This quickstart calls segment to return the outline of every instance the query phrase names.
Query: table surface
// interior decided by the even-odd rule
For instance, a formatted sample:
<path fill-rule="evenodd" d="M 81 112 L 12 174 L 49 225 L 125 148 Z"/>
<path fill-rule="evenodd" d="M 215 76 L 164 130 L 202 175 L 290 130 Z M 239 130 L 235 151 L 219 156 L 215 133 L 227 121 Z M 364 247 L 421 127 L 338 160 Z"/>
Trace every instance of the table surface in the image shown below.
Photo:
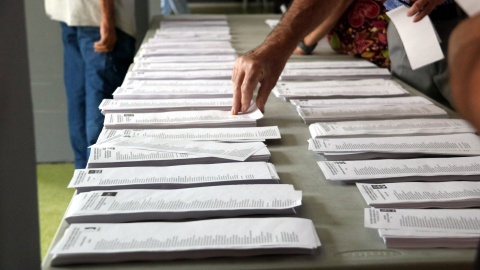
<path fill-rule="evenodd" d="M 303 191 L 302 205 L 297 212 L 299 217 L 312 219 L 323 246 L 311 255 L 274 255 L 250 257 L 220 258 L 149 262 L 134 262 L 118 264 L 105 264 L 50 267 L 51 256 L 50 250 L 61 237 L 68 225 L 64 222 L 61 223 L 43 264 L 43 269 L 209 269 L 370 269 L 472 269 L 476 250 L 470 249 L 387 249 L 376 230 L 363 227 L 363 209 L 367 206 L 355 185 L 327 182 L 317 164 L 320 157 L 307 149 L 307 139 L 311 137 L 307 127 L 297 113 L 294 106 L 276 97 L 272 93 L 267 104 L 264 118 L 259 121 L 258 126 L 278 125 L 282 136 L 281 140 L 267 142 L 271 155 L 271 162 L 275 165 L 282 183 L 294 185 L 295 189 Z M 265 19 L 279 19 L 278 15 L 228 15 L 228 21 L 231 28 L 232 44 L 240 55 L 255 47 L 263 41 L 270 30 L 265 23 Z M 290 61 L 331 60 L 352 60 L 350 56 L 337 55 L 326 49 L 319 48 L 314 56 L 293 56 Z M 150 37 L 158 27 L 161 17 L 154 18 L 146 38 Z M 422 95 L 405 85 L 406 89 L 417 95 Z M 455 113 L 449 111 L 450 117 L 456 117 Z"/>

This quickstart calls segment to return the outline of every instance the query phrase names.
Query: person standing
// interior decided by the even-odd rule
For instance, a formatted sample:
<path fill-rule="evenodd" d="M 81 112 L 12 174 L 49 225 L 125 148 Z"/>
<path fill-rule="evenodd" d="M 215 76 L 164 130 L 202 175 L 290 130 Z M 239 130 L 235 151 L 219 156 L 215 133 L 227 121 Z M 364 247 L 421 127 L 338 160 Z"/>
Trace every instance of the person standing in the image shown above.
<path fill-rule="evenodd" d="M 95 143 L 103 126 L 104 118 L 98 107 L 103 99 L 112 97 L 113 91 L 121 85 L 128 69 L 133 60 L 135 48 L 135 41 L 134 37 L 136 29 L 134 13 L 134 1 L 126 0 L 77 0 L 73 1 L 55 0 L 45 0 L 45 7 L 46 13 L 52 20 L 59 21 L 62 29 L 62 38 L 64 49 L 64 80 L 66 91 L 68 110 L 68 119 L 70 139 L 74 154 L 75 168 L 85 168 L 89 155 L 89 146 Z"/>

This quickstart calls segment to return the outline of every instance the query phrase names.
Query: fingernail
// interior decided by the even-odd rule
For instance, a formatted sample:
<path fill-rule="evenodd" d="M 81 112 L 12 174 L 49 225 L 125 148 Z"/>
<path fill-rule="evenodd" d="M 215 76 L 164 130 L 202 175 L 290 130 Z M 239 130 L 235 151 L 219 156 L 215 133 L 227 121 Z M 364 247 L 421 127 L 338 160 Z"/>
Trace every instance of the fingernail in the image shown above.
<path fill-rule="evenodd" d="M 235 108 L 232 107 L 231 112 L 232 115 L 236 115 L 237 113 L 235 109 Z"/>
<path fill-rule="evenodd" d="M 248 109 L 248 107 L 243 105 L 242 106 L 241 111 L 244 112 L 246 112 Z"/>

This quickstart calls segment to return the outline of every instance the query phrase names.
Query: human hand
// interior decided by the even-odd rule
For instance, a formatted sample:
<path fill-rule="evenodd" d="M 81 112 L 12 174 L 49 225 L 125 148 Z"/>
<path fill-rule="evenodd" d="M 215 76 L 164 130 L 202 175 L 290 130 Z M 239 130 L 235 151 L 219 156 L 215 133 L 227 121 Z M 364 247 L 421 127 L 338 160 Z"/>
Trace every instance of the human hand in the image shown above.
<path fill-rule="evenodd" d="M 271 91 L 275 85 L 290 55 L 291 54 L 279 53 L 277 48 L 270 46 L 262 45 L 245 54 L 237 59 L 233 71 L 232 79 L 234 92 L 233 93 L 233 101 L 231 113 L 235 115 L 241 112 L 246 112 L 250 106 L 253 94 L 259 82 L 261 85 L 257 93 L 256 103 L 257 107 L 263 112 L 265 111 L 265 104 Z"/>
<path fill-rule="evenodd" d="M 100 31 L 101 39 L 98 41 L 94 43 L 94 51 L 97 52 L 101 53 L 105 53 L 109 52 L 113 50 L 117 40 L 116 32 L 114 23 L 109 22 L 105 21 L 102 20 L 100 27 Z"/>
<path fill-rule="evenodd" d="M 406 15 L 410 17 L 415 15 L 414 19 L 413 17 L 413 22 L 417 22 L 421 20 L 426 16 L 429 15 L 436 6 L 446 1 L 444 0 L 410 0 L 410 3 L 414 2 L 413 3 L 411 7 L 410 7 Z"/>

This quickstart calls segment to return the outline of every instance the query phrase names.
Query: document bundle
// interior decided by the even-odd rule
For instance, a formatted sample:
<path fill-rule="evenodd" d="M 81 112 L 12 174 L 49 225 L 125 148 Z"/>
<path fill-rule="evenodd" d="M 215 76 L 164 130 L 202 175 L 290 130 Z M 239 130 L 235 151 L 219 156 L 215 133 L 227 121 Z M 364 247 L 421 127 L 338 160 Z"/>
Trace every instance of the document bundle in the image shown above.
<path fill-rule="evenodd" d="M 268 254 L 310 254 L 321 245 L 313 224 L 311 220 L 296 218 L 230 218 L 181 222 L 94 223 L 73 224 L 68 227 L 63 236 L 52 251 L 53 257 L 52 266 L 80 263 L 97 263 L 151 260 L 196 259 L 200 258 L 234 256 L 248 256 Z"/>
<path fill-rule="evenodd" d="M 69 207 L 65 215 L 65 220 L 69 223 L 110 223 L 159 220 L 197 219 L 216 217 L 227 217 L 244 215 L 267 214 L 295 214 L 294 208 L 301 205 L 302 192 L 293 190 L 293 186 L 280 184 L 270 185 L 255 184 L 257 185 L 227 185 L 166 190 L 147 189 L 131 189 L 96 191 L 86 192 L 74 195 Z"/>
<path fill-rule="evenodd" d="M 386 137 L 352 138 L 314 139 L 309 139 L 309 149 L 319 154 L 328 160 L 349 160 L 379 158 L 399 158 L 425 156 L 480 156 L 480 138 L 474 134 L 468 133 L 454 134 L 423 136 L 408 136 Z"/>
<path fill-rule="evenodd" d="M 393 248 L 435 248 L 439 247 L 452 248 L 476 248 L 480 239 L 480 209 L 382 209 L 371 208 L 365 210 L 364 227 L 378 229 L 380 235 L 384 240 L 387 246 Z"/>

